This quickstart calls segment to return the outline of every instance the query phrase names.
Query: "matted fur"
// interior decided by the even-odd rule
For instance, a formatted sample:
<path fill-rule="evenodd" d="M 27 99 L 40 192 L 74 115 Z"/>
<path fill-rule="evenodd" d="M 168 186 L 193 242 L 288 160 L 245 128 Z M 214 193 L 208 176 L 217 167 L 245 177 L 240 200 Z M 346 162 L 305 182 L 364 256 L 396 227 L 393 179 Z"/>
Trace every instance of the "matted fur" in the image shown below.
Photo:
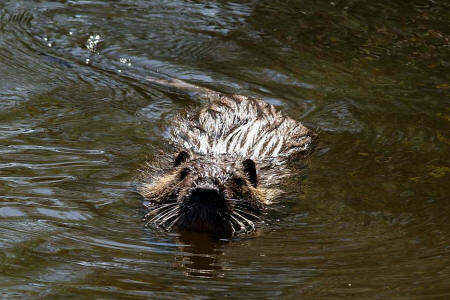
<path fill-rule="evenodd" d="M 172 125 L 170 140 L 174 145 L 204 155 L 215 155 L 226 154 L 254 159 L 262 159 L 266 157 L 287 157 L 294 153 L 305 153 L 310 150 L 313 141 L 311 131 L 300 123 L 278 112 L 275 107 L 261 100 L 239 95 L 226 96 L 217 93 L 215 99 L 206 106 L 193 111 L 188 111 L 177 116 Z"/>
<path fill-rule="evenodd" d="M 137 191 L 149 202 L 148 222 L 169 230 L 176 229 L 233 233 L 253 231 L 264 210 L 281 192 L 277 186 L 282 179 L 291 174 L 286 165 L 287 160 L 294 155 L 304 156 L 312 150 L 315 134 L 299 122 L 288 117 L 276 110 L 274 106 L 258 99 L 237 95 L 228 96 L 220 93 L 208 91 L 207 97 L 209 101 L 206 105 L 179 113 L 171 124 L 169 141 L 175 151 L 168 153 L 161 153 L 148 163 L 139 176 L 140 184 Z M 203 204 L 209 208 L 202 208 Z"/>

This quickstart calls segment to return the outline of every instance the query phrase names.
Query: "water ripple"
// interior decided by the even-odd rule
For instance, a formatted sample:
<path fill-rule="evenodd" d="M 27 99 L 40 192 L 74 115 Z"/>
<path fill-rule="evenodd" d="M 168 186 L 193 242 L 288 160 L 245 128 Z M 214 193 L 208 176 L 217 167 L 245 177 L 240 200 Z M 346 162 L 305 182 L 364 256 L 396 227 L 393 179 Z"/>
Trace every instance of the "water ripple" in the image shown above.
<path fill-rule="evenodd" d="M 448 184 L 448 134 L 449 130 L 448 89 L 448 4 L 441 0 L 414 4 L 397 1 L 378 3 L 262 0 L 254 1 L 42 1 L 0 0 L 0 241 L 0 288 L 4 298 L 131 298 L 135 299 L 228 298 L 239 299 L 296 298 L 449 298 L 450 268 Z M 268 225 L 253 235 L 228 240 L 217 240 L 201 234 L 187 233 L 171 234 L 144 227 L 140 199 L 132 190 L 133 177 L 150 154 L 164 147 L 168 121 L 179 111 L 201 102 L 198 94 L 150 82 L 149 77 L 184 80 L 215 90 L 264 98 L 294 118 L 321 130 L 319 146 L 304 170 L 287 184 L 303 187 L 300 194 L 287 198 L 268 220 Z"/>

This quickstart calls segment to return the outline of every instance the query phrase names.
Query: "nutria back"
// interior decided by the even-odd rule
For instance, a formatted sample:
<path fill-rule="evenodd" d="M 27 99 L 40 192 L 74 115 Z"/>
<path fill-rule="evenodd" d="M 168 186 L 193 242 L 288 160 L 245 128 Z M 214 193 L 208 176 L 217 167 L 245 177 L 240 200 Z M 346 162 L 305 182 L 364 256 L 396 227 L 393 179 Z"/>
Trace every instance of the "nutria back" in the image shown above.
<path fill-rule="evenodd" d="M 301 153 L 306 154 L 311 148 L 313 137 L 312 132 L 300 123 L 284 115 L 276 110 L 274 106 L 259 99 L 237 95 L 228 96 L 217 93 L 210 103 L 198 109 L 187 111 L 176 118 L 172 125 L 170 140 L 175 145 L 202 155 L 217 155 L 226 154 L 238 157 L 255 159 L 260 160 L 266 158 L 280 159 L 288 157 L 295 153 Z"/>

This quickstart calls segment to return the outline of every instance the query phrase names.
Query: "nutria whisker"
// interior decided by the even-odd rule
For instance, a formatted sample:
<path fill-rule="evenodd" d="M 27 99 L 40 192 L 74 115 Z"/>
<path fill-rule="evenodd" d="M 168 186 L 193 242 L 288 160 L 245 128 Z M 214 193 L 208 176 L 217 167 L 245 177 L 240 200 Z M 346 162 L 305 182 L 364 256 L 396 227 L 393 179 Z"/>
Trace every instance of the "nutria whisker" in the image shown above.
<path fill-rule="evenodd" d="M 232 202 L 231 203 L 233 206 L 234 207 L 248 208 L 251 207 L 251 204 L 244 200 L 241 200 Z"/>
<path fill-rule="evenodd" d="M 247 203 L 241 202 L 243 203 L 233 204 L 232 207 L 234 208 L 238 208 L 249 212 L 250 214 L 253 210 L 256 213 L 261 213 L 261 209 L 257 207 L 253 207 Z"/>
<path fill-rule="evenodd" d="M 229 219 L 228 221 L 228 225 L 229 223 L 232 233 L 231 231 L 231 235 L 234 235 L 236 231 L 234 227 L 234 225 Z"/>
<path fill-rule="evenodd" d="M 178 210 L 179 209 L 177 205 L 176 207 L 166 210 L 152 218 L 147 224 L 151 223 L 155 223 L 162 218 L 164 218 L 170 214 Z"/>
<path fill-rule="evenodd" d="M 165 213 L 160 215 L 160 217 L 154 220 L 153 223 L 157 224 L 159 222 L 161 225 L 161 222 L 165 219 L 170 217 L 171 215 L 176 214 L 180 211 L 179 205 L 170 209 L 166 212 Z"/>
<path fill-rule="evenodd" d="M 244 217 L 238 213 L 239 212 L 234 211 L 233 214 L 239 217 L 249 225 L 250 225 L 250 226 L 252 229 L 252 231 L 255 230 L 255 226 L 253 222 L 247 218 Z"/>
<path fill-rule="evenodd" d="M 231 199 L 227 199 L 232 203 L 246 202 L 244 200 L 235 198 L 229 198 Z"/>
<path fill-rule="evenodd" d="M 237 231 L 245 231 L 246 229 L 246 225 L 239 220 L 237 218 L 235 214 L 230 214 L 230 216 L 232 219 L 233 220 L 239 225 L 239 230 Z"/>
<path fill-rule="evenodd" d="M 155 222 L 155 224 L 159 227 L 161 226 L 172 219 L 174 217 L 180 216 L 179 215 L 179 209 L 176 210 L 171 213 L 171 214 L 166 216 L 158 223 Z"/>
<path fill-rule="evenodd" d="M 165 228 L 167 229 L 165 230 L 170 231 L 175 224 L 179 221 L 182 216 L 183 215 L 178 215 L 170 224 L 170 225 Z"/>
<path fill-rule="evenodd" d="M 236 211 L 250 216 L 256 219 L 257 220 L 261 220 L 261 218 L 260 217 L 245 210 L 242 210 L 238 208 L 235 205 L 234 210 Z"/>
<path fill-rule="evenodd" d="M 179 204 L 176 202 L 171 203 L 165 204 L 150 211 L 145 215 L 145 218 L 148 218 L 155 213 L 160 212 L 168 208 L 169 207 Z"/>
<path fill-rule="evenodd" d="M 151 212 L 146 215 L 148 221 L 151 222 L 165 214 L 176 206 L 177 205 L 167 205 L 167 206 L 152 210 Z M 151 219 L 149 218 L 152 217 Z"/>

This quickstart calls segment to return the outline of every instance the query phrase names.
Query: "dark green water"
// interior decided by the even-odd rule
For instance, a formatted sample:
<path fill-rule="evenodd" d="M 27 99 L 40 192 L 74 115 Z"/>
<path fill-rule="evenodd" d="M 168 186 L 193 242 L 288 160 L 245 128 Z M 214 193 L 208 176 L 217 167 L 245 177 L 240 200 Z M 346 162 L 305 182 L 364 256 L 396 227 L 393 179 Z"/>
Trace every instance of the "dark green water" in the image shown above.
<path fill-rule="evenodd" d="M 220 298 L 241 299 L 450 299 L 450 20 L 450 4 L 446 1 L 237 1 L 11 1 L 0 1 L 0 299 L 209 299 Z M 320 129 L 321 143 L 301 175 L 302 192 L 271 218 L 270 225 L 255 236 L 220 242 L 198 234 L 170 234 L 143 227 L 141 201 L 133 192 L 132 181 L 138 167 L 165 143 L 165 125 L 178 110 L 200 103 L 194 94 L 150 84 L 145 77 L 158 74 L 195 83 L 216 90 L 260 97 L 309 126 Z"/>

